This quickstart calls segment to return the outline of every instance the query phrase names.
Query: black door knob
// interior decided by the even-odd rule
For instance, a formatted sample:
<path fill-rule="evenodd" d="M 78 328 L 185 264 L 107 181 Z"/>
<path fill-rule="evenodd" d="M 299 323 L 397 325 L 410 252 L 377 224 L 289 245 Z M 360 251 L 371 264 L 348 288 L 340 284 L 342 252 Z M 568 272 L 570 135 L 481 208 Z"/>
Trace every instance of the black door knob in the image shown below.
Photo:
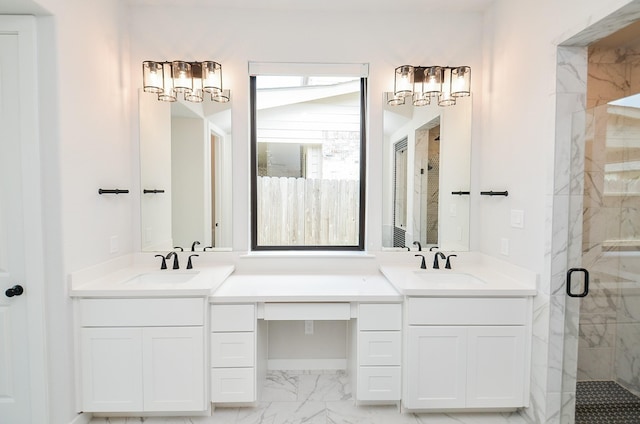
<path fill-rule="evenodd" d="M 19 296 L 23 294 L 24 290 L 22 286 L 20 285 L 16 285 L 6 290 L 5 293 L 6 296 L 9 297 Z"/>

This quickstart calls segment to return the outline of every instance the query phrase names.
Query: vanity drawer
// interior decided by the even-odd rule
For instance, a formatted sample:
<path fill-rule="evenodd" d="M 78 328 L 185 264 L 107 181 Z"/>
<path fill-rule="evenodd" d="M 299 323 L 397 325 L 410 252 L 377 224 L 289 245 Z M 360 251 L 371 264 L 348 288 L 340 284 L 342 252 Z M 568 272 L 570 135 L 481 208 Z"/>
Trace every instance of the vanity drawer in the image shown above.
<path fill-rule="evenodd" d="M 525 325 L 527 321 L 528 304 L 526 298 L 427 298 L 409 297 L 408 302 L 408 325 Z"/>
<path fill-rule="evenodd" d="M 358 361 L 359 365 L 370 366 L 374 365 L 383 366 L 400 365 L 401 361 L 401 334 L 399 331 L 379 332 L 360 332 L 358 338 Z"/>
<path fill-rule="evenodd" d="M 224 367 L 250 367 L 254 366 L 255 349 L 254 336 L 254 332 L 242 332 L 238 333 L 211 333 L 211 366 L 215 368 Z"/>
<path fill-rule="evenodd" d="M 401 304 L 360 304 L 358 314 L 358 327 L 360 331 L 379 331 L 400 330 L 402 323 L 402 311 Z"/>
<path fill-rule="evenodd" d="M 401 386 L 401 371 L 400 367 L 359 367 L 358 373 L 357 390 L 357 400 L 362 401 L 387 401 L 400 400 Z"/>
<path fill-rule="evenodd" d="M 150 299 L 80 299 L 80 307 L 81 327 L 123 327 L 146 326 L 154 327 L 173 326 L 199 326 L 204 325 L 204 300 L 200 298 L 154 298 Z"/>
<path fill-rule="evenodd" d="M 227 305 L 215 304 L 211 306 L 211 315 L 210 319 L 211 327 L 211 331 L 218 332 L 226 332 L 253 331 L 255 327 L 255 304 L 247 304 Z"/>
<path fill-rule="evenodd" d="M 255 377 L 254 368 L 215 368 L 211 370 L 211 401 L 215 403 L 240 402 L 251 402 L 255 401 Z"/>
<path fill-rule="evenodd" d="M 328 302 L 312 303 L 264 303 L 264 320 L 350 320 L 351 316 L 351 310 L 350 303 L 346 302 L 332 303 Z"/>

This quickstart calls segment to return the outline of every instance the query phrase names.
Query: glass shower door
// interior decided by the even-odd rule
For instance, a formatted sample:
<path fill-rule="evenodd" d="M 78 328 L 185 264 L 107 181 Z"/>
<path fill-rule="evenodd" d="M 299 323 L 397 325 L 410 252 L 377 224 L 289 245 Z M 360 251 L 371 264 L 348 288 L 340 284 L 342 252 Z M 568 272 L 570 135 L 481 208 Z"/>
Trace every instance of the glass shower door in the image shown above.
<path fill-rule="evenodd" d="M 569 269 L 567 276 L 567 296 L 565 304 L 565 339 L 563 393 L 575 394 L 575 411 L 563 411 L 563 422 L 588 423 L 640 423 L 640 108 L 608 103 L 575 115 L 572 151 L 572 180 L 570 208 Z M 571 410 L 573 400 L 570 396 L 564 399 L 564 408 Z"/>

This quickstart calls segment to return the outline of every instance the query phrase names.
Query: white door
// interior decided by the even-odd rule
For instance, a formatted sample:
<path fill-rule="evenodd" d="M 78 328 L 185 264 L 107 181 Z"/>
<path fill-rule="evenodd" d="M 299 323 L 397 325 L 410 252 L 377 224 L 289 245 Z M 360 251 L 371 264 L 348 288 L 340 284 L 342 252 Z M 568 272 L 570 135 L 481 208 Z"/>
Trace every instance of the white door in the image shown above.
<path fill-rule="evenodd" d="M 16 424 L 46 423 L 44 367 L 43 315 L 42 298 L 43 283 L 42 262 L 42 228 L 40 222 L 40 176 L 37 131 L 35 41 L 35 23 L 32 17 L 0 16 L 0 422 Z"/>

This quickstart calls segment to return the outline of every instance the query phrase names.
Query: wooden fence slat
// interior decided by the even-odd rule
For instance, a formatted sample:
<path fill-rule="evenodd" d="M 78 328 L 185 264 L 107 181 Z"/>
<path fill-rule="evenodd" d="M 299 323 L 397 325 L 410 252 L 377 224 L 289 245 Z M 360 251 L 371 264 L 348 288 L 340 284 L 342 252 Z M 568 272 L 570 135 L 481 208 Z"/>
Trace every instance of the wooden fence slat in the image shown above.
<path fill-rule="evenodd" d="M 256 186 L 258 196 L 257 227 L 258 245 L 281 245 L 285 246 L 306 245 L 358 245 L 359 182 L 355 180 L 329 180 L 279 177 L 259 177 Z"/>

